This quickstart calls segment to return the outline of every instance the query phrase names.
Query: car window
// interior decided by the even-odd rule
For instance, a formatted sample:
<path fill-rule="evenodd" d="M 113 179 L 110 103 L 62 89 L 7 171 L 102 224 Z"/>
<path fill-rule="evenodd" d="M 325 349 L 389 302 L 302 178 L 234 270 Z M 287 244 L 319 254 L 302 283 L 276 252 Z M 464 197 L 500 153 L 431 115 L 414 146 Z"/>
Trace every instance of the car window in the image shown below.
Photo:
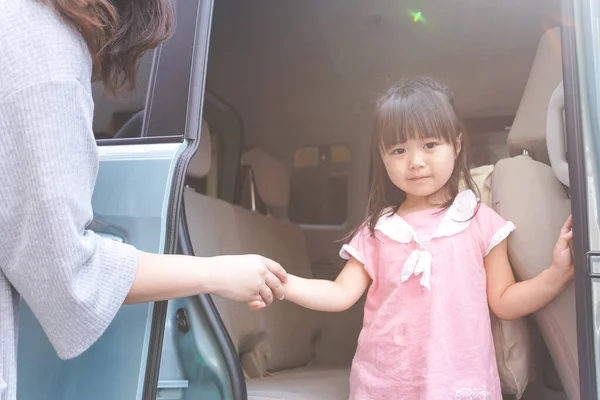
<path fill-rule="evenodd" d="M 194 189 L 198 193 L 215 198 L 219 198 L 219 187 L 221 175 L 222 163 L 223 145 L 219 131 L 210 127 L 209 132 L 203 132 L 203 134 L 209 134 L 211 139 L 211 162 L 210 169 L 205 177 L 199 178 L 189 175 L 186 178 L 186 185 Z"/>
<path fill-rule="evenodd" d="M 142 58 L 138 69 L 136 86 L 133 91 L 119 95 L 119 97 L 112 96 L 106 93 L 101 83 L 95 82 L 92 87 L 92 92 L 95 104 L 95 110 L 93 124 L 93 128 L 96 139 L 105 139 L 138 137 L 142 136 L 142 125 L 149 84 L 154 52 L 150 51 Z"/>
<path fill-rule="evenodd" d="M 194 63 L 194 52 L 188 50 L 195 47 L 196 3 L 185 1 L 176 1 L 177 28 L 173 36 L 155 50 L 147 52 L 140 61 L 137 73 L 137 85 L 131 93 L 123 93 L 116 97 L 107 95 L 100 84 L 94 84 L 93 91 L 95 110 L 93 129 L 99 145 L 112 143 L 121 140 L 123 144 L 131 143 L 164 142 L 182 141 L 188 124 L 188 110 L 190 98 L 190 84 L 191 70 L 201 64 Z M 145 139 L 140 141 L 140 136 Z M 192 136 L 196 133 L 191 131 Z"/>
<path fill-rule="evenodd" d="M 348 180 L 351 155 L 349 148 L 343 145 L 334 145 L 330 146 L 316 146 L 300 148 L 295 152 L 291 177 L 291 190 L 289 214 L 289 218 L 293 221 L 300 224 L 321 225 L 339 225 L 346 222 L 348 207 Z"/>

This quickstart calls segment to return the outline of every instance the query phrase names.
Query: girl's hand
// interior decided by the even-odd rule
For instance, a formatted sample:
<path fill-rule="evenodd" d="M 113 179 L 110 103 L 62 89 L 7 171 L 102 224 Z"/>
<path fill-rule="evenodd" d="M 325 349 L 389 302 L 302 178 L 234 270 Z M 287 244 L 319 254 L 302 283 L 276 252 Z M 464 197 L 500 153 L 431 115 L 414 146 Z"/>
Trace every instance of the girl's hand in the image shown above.
<path fill-rule="evenodd" d="M 555 271 L 560 279 L 572 280 L 574 276 L 574 268 L 572 252 L 572 241 L 573 235 L 572 216 L 569 216 L 567 220 L 561 229 L 560 234 L 553 252 L 551 269 Z"/>
<path fill-rule="evenodd" d="M 570 282 L 574 276 L 574 269 L 572 251 L 572 219 L 570 216 L 561 229 L 552 256 L 552 264 L 534 278 L 515 283 L 507 255 L 507 240 L 502 241 L 499 245 L 493 248 L 485 259 L 485 264 L 487 272 L 488 300 L 490 307 L 497 317 L 504 320 L 511 320 L 525 316 L 537 311 L 549 304 Z"/>

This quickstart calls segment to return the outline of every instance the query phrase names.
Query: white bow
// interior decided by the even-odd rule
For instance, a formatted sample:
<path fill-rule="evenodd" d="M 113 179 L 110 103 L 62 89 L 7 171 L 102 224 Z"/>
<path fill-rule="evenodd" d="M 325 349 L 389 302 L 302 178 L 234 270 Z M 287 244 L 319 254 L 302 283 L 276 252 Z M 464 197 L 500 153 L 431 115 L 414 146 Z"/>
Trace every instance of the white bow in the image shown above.
<path fill-rule="evenodd" d="M 422 273 L 420 284 L 430 290 L 430 286 L 431 266 L 432 256 L 430 252 L 426 250 L 414 250 L 406 260 L 401 273 L 401 280 L 404 284 L 412 275 L 417 276 Z"/>

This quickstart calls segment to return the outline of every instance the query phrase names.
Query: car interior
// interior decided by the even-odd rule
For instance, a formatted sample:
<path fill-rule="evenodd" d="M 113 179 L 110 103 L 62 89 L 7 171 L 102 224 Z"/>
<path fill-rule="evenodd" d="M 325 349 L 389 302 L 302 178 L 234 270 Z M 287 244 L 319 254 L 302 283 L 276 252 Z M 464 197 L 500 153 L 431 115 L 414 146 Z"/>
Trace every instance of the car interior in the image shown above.
<path fill-rule="evenodd" d="M 364 219 L 370 176 L 370 133 L 374 100 L 391 84 L 408 76 L 429 75 L 446 83 L 453 91 L 469 137 L 472 168 L 488 167 L 491 207 L 518 227 L 509 240 L 509 255 L 516 279 L 532 278 L 550 264 L 552 250 L 562 224 L 570 212 L 568 182 L 565 178 L 563 115 L 561 105 L 562 77 L 559 0 L 493 2 L 470 0 L 447 2 L 432 0 L 399 3 L 387 0 L 274 1 L 248 2 L 217 0 L 214 5 L 200 146 L 187 171 L 185 198 L 186 221 L 194 253 L 199 256 L 254 253 L 277 260 L 291 274 L 333 280 L 344 264 L 338 255 L 345 235 Z M 347 399 L 349 371 L 362 321 L 362 300 L 345 313 L 321 314 L 284 301 L 254 313 L 244 305 L 213 296 L 244 373 L 249 400 L 277 399 L 298 400 Z M 572 285 L 550 305 L 527 319 L 527 348 L 505 348 L 505 354 L 520 352 L 532 355 L 520 399 L 580 399 L 574 289 Z M 96 105 L 94 128 L 97 138 L 139 137 L 153 57 L 149 54 L 140 63 L 138 88 L 118 102 L 103 95 L 101 86 L 93 86 Z"/>

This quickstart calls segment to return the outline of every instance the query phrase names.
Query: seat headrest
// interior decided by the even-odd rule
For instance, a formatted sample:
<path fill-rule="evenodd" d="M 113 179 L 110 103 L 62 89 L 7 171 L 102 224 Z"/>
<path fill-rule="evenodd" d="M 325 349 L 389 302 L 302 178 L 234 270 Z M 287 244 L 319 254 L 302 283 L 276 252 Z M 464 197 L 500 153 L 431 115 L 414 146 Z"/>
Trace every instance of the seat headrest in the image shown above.
<path fill-rule="evenodd" d="M 258 193 L 263 202 L 269 206 L 274 207 L 283 207 L 288 206 L 290 186 L 288 175 L 285 166 L 282 162 L 256 148 L 247 152 L 242 156 L 241 161 L 242 166 L 247 166 L 252 169 L 257 187 Z"/>
<path fill-rule="evenodd" d="M 143 109 L 134 114 L 117 132 L 114 136 L 114 138 L 126 138 L 141 137 L 142 133 L 145 110 Z"/>
<path fill-rule="evenodd" d="M 202 121 L 201 133 L 199 146 L 196 152 L 192 158 L 188 166 L 187 175 L 197 179 L 201 179 L 207 176 L 211 167 L 211 142 L 209 126 L 205 121 Z"/>
<path fill-rule="evenodd" d="M 522 154 L 525 149 L 533 159 L 549 164 L 549 158 L 546 143 L 546 132 L 547 112 L 550 99 L 554 91 L 562 80 L 562 70 L 561 47 L 560 28 L 556 27 L 545 32 L 539 43 L 537 51 L 525 89 L 511 129 L 508 138 L 509 155 L 514 156 Z"/>

